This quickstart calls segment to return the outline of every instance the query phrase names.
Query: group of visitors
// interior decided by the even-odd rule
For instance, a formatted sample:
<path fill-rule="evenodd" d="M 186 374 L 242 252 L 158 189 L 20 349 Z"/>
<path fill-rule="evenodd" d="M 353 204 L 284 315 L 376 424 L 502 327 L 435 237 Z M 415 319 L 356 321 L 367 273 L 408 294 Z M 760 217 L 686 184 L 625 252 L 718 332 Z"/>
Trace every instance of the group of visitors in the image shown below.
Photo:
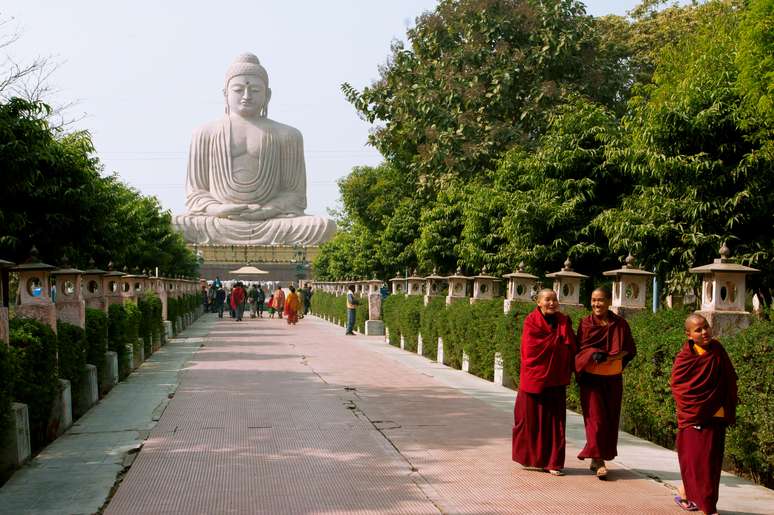
<path fill-rule="evenodd" d="M 309 312 L 311 298 L 313 293 L 310 285 L 306 285 L 298 290 L 292 285 L 288 286 L 287 296 L 281 286 L 277 285 L 273 292 L 269 292 L 259 283 L 246 284 L 240 281 L 235 282 L 231 288 L 227 288 L 218 276 L 209 287 L 202 286 L 203 304 L 206 312 L 218 313 L 219 318 L 223 318 L 224 311 L 228 312 L 230 317 L 238 321 L 242 321 L 245 311 L 249 311 L 250 318 L 262 318 L 265 311 L 269 318 L 285 318 L 289 325 L 294 325 Z"/>
<path fill-rule="evenodd" d="M 569 318 L 561 312 L 556 293 L 549 289 L 540 290 L 537 297 L 537 308 L 526 317 L 521 340 L 520 382 L 515 404 L 511 459 L 526 467 L 540 468 L 555 476 L 562 476 L 565 460 L 566 388 L 574 372 L 579 389 L 587 442 L 577 457 L 582 460 L 590 459 L 590 469 L 600 480 L 608 476 L 606 461 L 616 457 L 618 430 L 623 390 L 622 372 L 636 355 L 636 347 L 627 321 L 610 311 L 611 297 L 609 290 L 598 288 L 591 293 L 592 314 L 582 319 L 576 333 Z M 710 326 L 704 316 L 694 313 L 685 320 L 686 341 L 675 359 L 670 384 L 676 404 L 678 425 L 677 450 L 683 485 L 675 501 L 683 510 L 716 513 L 726 427 L 734 423 L 737 400 L 736 372 L 720 342 L 713 338 Z"/>

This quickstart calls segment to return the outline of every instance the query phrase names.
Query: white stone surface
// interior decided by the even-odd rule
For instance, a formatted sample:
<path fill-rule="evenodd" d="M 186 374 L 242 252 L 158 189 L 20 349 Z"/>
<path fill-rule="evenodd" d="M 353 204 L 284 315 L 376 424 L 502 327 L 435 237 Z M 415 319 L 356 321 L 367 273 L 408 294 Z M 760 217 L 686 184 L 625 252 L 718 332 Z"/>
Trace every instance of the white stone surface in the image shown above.
<path fill-rule="evenodd" d="M 442 337 L 438 337 L 437 348 L 437 356 L 436 361 L 439 363 L 443 364 L 445 360 L 444 359 L 444 352 L 443 339 Z"/>
<path fill-rule="evenodd" d="M 73 424 L 72 399 L 72 390 L 70 380 L 59 379 L 60 388 L 59 393 L 59 398 L 57 399 L 58 415 L 58 419 L 59 423 L 57 429 L 57 436 L 62 434 Z"/>
<path fill-rule="evenodd" d="M 367 320 L 365 323 L 365 336 L 383 336 L 385 332 L 384 322 L 380 320 Z"/>
<path fill-rule="evenodd" d="M 118 356 L 116 352 L 112 351 L 105 352 L 105 359 L 106 361 L 104 371 L 104 375 L 101 382 L 104 388 L 110 389 L 110 388 L 118 383 L 119 376 L 118 369 Z"/>
<path fill-rule="evenodd" d="M 12 405 L 9 432 L 5 441 L 7 443 L 2 448 L 2 452 L 0 462 L 0 467 L 18 467 L 29 459 L 31 455 L 31 444 L 29 422 L 29 414 L 27 404 L 13 402 Z"/>
<path fill-rule="evenodd" d="M 174 217 L 173 224 L 189 242 L 201 244 L 248 244 L 253 245 L 294 244 L 317 245 L 329 240 L 336 231 L 335 222 L 320 217 L 303 215 L 306 207 L 306 175 L 302 135 L 297 129 L 267 118 L 268 106 L 271 96 L 268 75 L 256 56 L 248 53 L 238 57 L 227 71 L 224 91 L 226 113 L 222 118 L 199 127 L 194 133 L 190 148 L 186 187 L 186 214 Z"/>
<path fill-rule="evenodd" d="M 423 348 L 424 344 L 423 339 L 421 332 L 420 332 L 417 337 L 418 342 L 417 349 L 417 354 L 422 355 L 423 355 Z"/>
<path fill-rule="evenodd" d="M 462 359 L 461 368 L 463 372 L 469 372 L 470 368 L 470 360 L 468 355 L 464 350 L 462 354 Z"/>

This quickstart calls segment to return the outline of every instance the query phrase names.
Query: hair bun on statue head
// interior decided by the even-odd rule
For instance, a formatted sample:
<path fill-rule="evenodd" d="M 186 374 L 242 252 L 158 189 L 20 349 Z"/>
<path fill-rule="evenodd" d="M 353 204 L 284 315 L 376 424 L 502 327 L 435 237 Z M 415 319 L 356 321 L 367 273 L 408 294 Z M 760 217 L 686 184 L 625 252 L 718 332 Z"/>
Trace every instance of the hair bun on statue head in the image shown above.
<path fill-rule="evenodd" d="M 225 87 L 227 87 L 230 80 L 236 76 L 245 75 L 251 75 L 258 76 L 265 84 L 268 89 L 268 75 L 265 69 L 260 63 L 258 57 L 251 53 L 243 53 L 237 57 L 227 70 L 225 78 Z"/>

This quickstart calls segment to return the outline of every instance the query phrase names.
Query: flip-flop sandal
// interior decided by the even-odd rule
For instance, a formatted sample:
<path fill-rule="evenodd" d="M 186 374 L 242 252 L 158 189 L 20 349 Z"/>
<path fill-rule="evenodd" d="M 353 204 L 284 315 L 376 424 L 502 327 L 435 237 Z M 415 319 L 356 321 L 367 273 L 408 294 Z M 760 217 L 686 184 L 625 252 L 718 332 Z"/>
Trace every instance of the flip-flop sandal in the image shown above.
<path fill-rule="evenodd" d="M 561 470 L 553 469 L 549 469 L 551 470 L 548 470 L 548 473 L 553 476 L 563 476 L 566 474 Z"/>
<path fill-rule="evenodd" d="M 692 501 L 684 499 L 679 496 L 675 496 L 674 499 L 675 503 L 683 510 L 693 512 L 699 510 L 698 506 Z"/>

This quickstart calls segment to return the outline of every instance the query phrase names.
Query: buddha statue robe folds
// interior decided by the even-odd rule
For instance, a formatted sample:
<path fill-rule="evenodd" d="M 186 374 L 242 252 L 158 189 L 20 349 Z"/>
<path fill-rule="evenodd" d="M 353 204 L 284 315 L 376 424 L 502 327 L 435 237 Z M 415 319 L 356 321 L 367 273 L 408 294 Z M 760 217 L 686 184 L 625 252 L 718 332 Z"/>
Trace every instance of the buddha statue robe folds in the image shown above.
<path fill-rule="evenodd" d="M 289 244 L 316 245 L 329 240 L 336 231 L 335 223 L 322 217 L 306 215 L 306 175 L 301 134 L 297 129 L 266 118 L 266 113 L 271 91 L 268 87 L 268 76 L 255 55 L 245 54 L 238 58 L 226 74 L 226 96 L 227 114 L 222 119 L 206 124 L 195 131 L 190 148 L 186 186 L 186 214 L 174 217 L 173 223 L 188 242 L 202 244 L 251 244 L 256 245 Z"/>

